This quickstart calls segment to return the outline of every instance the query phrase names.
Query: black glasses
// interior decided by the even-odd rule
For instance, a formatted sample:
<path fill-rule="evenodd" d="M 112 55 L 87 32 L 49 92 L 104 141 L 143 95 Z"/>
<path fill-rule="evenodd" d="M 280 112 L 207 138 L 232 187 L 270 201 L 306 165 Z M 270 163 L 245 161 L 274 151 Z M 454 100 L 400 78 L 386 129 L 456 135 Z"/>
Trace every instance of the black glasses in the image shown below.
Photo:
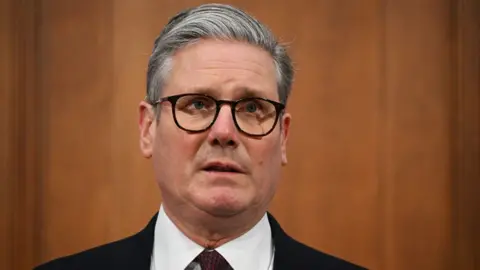
<path fill-rule="evenodd" d="M 236 101 L 224 100 L 218 100 L 208 95 L 202 94 L 194 94 L 190 93 L 186 94 L 175 95 L 162 98 L 153 104 L 154 105 L 167 101 L 172 104 L 172 110 L 174 121 L 179 128 L 186 131 L 195 133 L 202 132 L 208 129 L 213 125 L 219 114 L 222 105 L 226 104 L 230 105 L 234 123 L 238 130 L 250 136 L 265 136 L 272 132 L 275 127 L 279 117 L 285 108 L 285 105 L 265 98 L 254 97 L 244 98 Z"/>

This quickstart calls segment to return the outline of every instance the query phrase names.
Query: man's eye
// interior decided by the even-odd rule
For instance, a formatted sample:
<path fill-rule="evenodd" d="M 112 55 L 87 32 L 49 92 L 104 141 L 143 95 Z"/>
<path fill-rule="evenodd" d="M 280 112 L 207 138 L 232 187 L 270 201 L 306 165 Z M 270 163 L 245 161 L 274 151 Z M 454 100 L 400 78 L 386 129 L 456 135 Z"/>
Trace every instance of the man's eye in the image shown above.
<path fill-rule="evenodd" d="M 205 108 L 205 103 L 201 100 L 196 100 L 192 102 L 193 107 L 198 110 Z"/>
<path fill-rule="evenodd" d="M 247 104 L 246 103 L 245 109 L 247 112 L 252 113 L 256 112 L 258 108 L 257 104 L 256 104 L 252 102 L 251 102 Z"/>

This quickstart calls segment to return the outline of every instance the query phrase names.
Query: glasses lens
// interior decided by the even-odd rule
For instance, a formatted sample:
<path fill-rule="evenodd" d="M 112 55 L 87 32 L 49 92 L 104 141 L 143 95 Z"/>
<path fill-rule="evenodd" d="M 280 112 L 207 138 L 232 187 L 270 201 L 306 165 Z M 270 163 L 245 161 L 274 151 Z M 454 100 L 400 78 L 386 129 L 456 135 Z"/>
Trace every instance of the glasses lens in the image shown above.
<path fill-rule="evenodd" d="M 177 121 L 179 125 L 185 129 L 193 131 L 199 131 L 204 129 L 208 127 L 214 119 L 216 110 L 216 104 L 215 100 L 205 96 L 201 95 L 187 95 L 178 99 L 175 105 L 175 112 Z"/>
<path fill-rule="evenodd" d="M 236 120 L 240 129 L 245 132 L 252 135 L 263 135 L 267 133 L 272 129 L 275 124 L 276 116 L 276 110 L 275 106 L 271 103 L 262 99 L 254 98 L 249 99 L 245 99 L 238 103 L 235 109 L 235 114 Z"/>

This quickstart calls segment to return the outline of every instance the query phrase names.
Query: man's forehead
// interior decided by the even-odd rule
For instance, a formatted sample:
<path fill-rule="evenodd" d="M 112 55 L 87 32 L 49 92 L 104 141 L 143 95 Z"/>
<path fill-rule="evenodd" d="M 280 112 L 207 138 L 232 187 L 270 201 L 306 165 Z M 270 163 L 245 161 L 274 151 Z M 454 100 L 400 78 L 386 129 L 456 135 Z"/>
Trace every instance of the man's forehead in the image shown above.
<path fill-rule="evenodd" d="M 256 88 L 250 87 L 241 86 L 239 87 L 235 87 L 230 89 L 226 89 L 222 87 L 194 87 L 186 88 L 182 89 L 182 92 L 187 93 L 192 93 L 205 94 L 217 98 L 221 98 L 227 94 L 232 98 L 245 98 L 252 97 L 273 98 L 271 94 L 266 91 L 267 89 Z"/>
<path fill-rule="evenodd" d="M 226 91 L 230 95 L 238 97 L 261 97 L 272 98 L 276 97 L 277 78 L 273 59 L 268 53 L 262 49 L 252 45 L 238 42 L 220 41 L 202 41 L 202 44 L 199 43 L 182 49 L 173 56 L 171 60 L 171 64 L 170 75 L 167 80 L 167 85 L 173 87 L 174 93 L 168 94 L 191 93 L 200 93 L 207 94 L 217 97 L 224 95 Z"/>

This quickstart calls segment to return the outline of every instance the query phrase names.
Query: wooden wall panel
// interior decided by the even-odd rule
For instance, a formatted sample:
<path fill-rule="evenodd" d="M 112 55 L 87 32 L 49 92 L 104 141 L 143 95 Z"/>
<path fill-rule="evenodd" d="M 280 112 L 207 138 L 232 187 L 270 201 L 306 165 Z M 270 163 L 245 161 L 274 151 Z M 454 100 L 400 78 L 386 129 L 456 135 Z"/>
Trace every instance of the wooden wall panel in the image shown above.
<path fill-rule="evenodd" d="M 451 226 L 452 206 L 451 189 L 453 184 L 450 174 L 452 167 L 450 155 L 450 136 L 451 96 L 453 92 L 452 67 L 452 21 L 449 1 L 421 0 L 423 1 L 386 1 L 385 58 L 385 96 L 382 102 L 386 109 L 384 127 L 385 153 L 379 167 L 385 168 L 385 209 L 386 269 L 451 269 Z"/>
<path fill-rule="evenodd" d="M 111 138 L 116 135 L 112 133 L 113 83 L 112 62 L 112 42 L 113 6 L 111 1 L 53 1 L 42 1 L 39 10 L 41 18 L 39 33 L 39 69 L 41 73 L 40 85 L 42 93 L 46 98 L 46 120 L 43 127 L 46 134 L 44 157 L 45 165 L 41 191 L 43 198 L 41 213 L 42 220 L 41 235 L 41 257 L 43 261 L 103 243 L 108 240 L 110 211 L 115 205 L 111 202 L 112 186 L 112 149 Z"/>
<path fill-rule="evenodd" d="M 11 238 L 13 229 L 12 226 L 13 221 L 12 216 L 13 209 L 11 192 L 14 184 L 12 180 L 13 172 L 12 163 L 15 161 L 14 154 L 12 133 L 11 131 L 14 119 L 12 106 L 13 94 L 12 88 L 13 84 L 12 55 L 12 19 L 10 15 L 13 8 L 12 1 L 0 1 L 0 269 L 8 269 L 12 267 L 12 240 Z"/>
<path fill-rule="evenodd" d="M 146 68 L 149 54 L 152 49 L 153 41 L 158 32 L 158 28 L 166 17 L 157 14 L 161 9 L 162 1 L 115 1 L 113 19 L 113 42 L 112 51 L 114 76 L 113 85 L 114 93 L 112 97 L 112 135 L 111 139 L 112 149 L 112 164 L 113 168 L 111 176 L 113 180 L 109 187 L 112 191 L 112 200 L 115 206 L 110 208 L 110 216 L 109 225 L 111 239 L 117 239 L 129 233 L 134 233 L 143 228 L 154 213 L 159 210 L 160 200 L 159 191 L 153 176 L 150 162 L 141 156 L 139 148 L 138 121 L 138 104 L 144 98 L 146 91 Z M 131 218 L 131 222 L 125 222 L 125 217 Z"/>
<path fill-rule="evenodd" d="M 36 69 L 35 62 L 35 3 L 31 1 L 13 1 L 5 0 L 0 2 L 0 13 L 1 21 L 0 34 L 1 38 L 0 43 L 0 79 L 1 87 L 0 94 L 0 191 L 0 241 L 1 245 L 0 254 L 0 269 L 30 269 L 35 262 L 35 257 L 37 229 L 37 212 L 38 156 L 39 136 L 36 116 L 40 115 L 35 88 Z"/>
<path fill-rule="evenodd" d="M 452 149 L 452 157 L 454 161 L 454 169 L 451 177 L 455 184 L 452 190 L 453 194 L 453 205 L 455 210 L 453 218 L 453 227 L 455 265 L 456 269 L 478 269 L 480 265 L 480 1 L 462 0 L 456 3 L 453 12 L 456 18 L 456 25 L 454 33 L 456 40 L 456 45 L 454 50 L 456 74 L 455 86 L 457 90 L 452 97 L 456 114 L 452 118 L 453 126 L 451 134 L 454 138 Z"/>

